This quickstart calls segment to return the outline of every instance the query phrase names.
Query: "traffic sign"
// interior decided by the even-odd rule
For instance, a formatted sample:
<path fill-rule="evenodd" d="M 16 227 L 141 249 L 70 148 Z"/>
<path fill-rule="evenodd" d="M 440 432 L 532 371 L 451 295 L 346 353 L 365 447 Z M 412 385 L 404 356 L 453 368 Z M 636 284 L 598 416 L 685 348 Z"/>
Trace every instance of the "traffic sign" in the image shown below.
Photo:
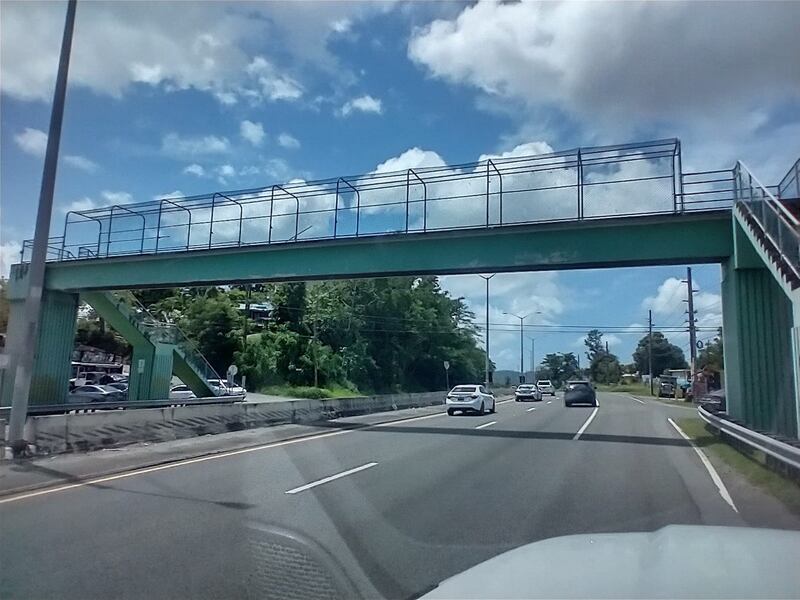
<path fill-rule="evenodd" d="M 449 360 L 448 362 L 446 359 L 443 363 L 445 370 L 449 370 L 450 366 Z"/>

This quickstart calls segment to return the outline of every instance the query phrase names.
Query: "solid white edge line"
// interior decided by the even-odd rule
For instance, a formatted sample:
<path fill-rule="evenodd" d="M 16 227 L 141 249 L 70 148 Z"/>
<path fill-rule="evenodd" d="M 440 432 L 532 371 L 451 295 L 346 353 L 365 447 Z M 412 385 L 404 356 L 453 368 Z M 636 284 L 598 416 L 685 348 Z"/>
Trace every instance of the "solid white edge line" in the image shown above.
<path fill-rule="evenodd" d="M 724 483 L 711 463 L 702 451 L 689 436 L 685 434 L 679 426 L 675 423 L 673 419 L 668 417 L 667 419 L 681 437 L 688 441 L 692 448 L 697 454 L 706 469 L 724 501 L 736 512 L 739 512 L 733 501 L 733 500 Z"/>
<path fill-rule="evenodd" d="M 475 429 L 484 429 L 482 428 L 488 427 L 497 423 L 497 421 L 490 421 L 492 422 L 485 423 L 481 425 L 475 427 Z"/>
<path fill-rule="evenodd" d="M 534 407 L 527 409 L 526 413 L 527 412 L 531 412 L 536 410 L 536 407 Z"/>
<path fill-rule="evenodd" d="M 640 403 L 641 404 L 645 404 L 647 403 L 629 394 L 629 397 L 633 400 Z"/>
<path fill-rule="evenodd" d="M 358 467 L 329 476 L 292 489 L 285 492 L 285 494 L 295 494 L 327 483 L 353 474 L 367 469 L 376 466 L 378 462 L 370 462 Z"/>
<path fill-rule="evenodd" d="M 595 417 L 599 409 L 599 405 L 594 408 L 594 409 L 590 415 L 578 431 L 573 438 L 573 440 L 578 440 L 588 427 L 592 421 Z"/>

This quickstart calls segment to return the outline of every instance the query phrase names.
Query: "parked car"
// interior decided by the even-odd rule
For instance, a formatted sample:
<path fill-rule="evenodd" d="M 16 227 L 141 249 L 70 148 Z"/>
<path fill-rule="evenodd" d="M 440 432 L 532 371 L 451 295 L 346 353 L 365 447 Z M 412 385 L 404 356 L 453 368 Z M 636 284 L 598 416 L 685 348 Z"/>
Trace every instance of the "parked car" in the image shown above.
<path fill-rule="evenodd" d="M 515 391 L 515 401 L 519 402 L 528 400 L 541 401 L 543 397 L 542 394 L 537 385 L 533 384 L 524 384 L 517 387 Z"/>
<path fill-rule="evenodd" d="M 659 379 L 658 397 L 674 397 L 677 386 L 676 378 L 672 377 L 664 376 Z"/>
<path fill-rule="evenodd" d="M 537 388 L 541 391 L 542 394 L 547 394 L 551 396 L 555 396 L 555 388 L 552 384 L 550 380 L 538 380 L 536 384 Z"/>
<path fill-rule="evenodd" d="M 229 386 L 226 380 L 218 379 L 209 379 L 208 382 L 217 396 L 246 396 L 246 390 L 242 387 L 237 385 Z"/>
<path fill-rule="evenodd" d="M 700 398 L 698 402 L 702 407 L 711 412 L 726 412 L 727 408 L 726 403 L 726 394 L 724 389 L 719 389 L 708 393 Z"/>
<path fill-rule="evenodd" d="M 564 393 L 564 406 L 569 407 L 575 404 L 588 404 L 592 406 L 599 406 L 597 401 L 596 392 L 594 385 L 588 381 L 582 380 L 567 381 Z"/>
<path fill-rule="evenodd" d="M 453 416 L 457 410 L 463 413 L 471 412 L 475 412 L 482 416 L 487 410 L 491 413 L 495 413 L 495 400 L 494 395 L 487 391 L 483 385 L 460 385 L 454 387 L 448 394 L 446 400 L 447 411 L 448 415 Z"/>
<path fill-rule="evenodd" d="M 122 392 L 127 395 L 129 387 L 128 381 L 119 381 L 113 383 L 107 384 L 108 387 L 112 387 Z"/>
<path fill-rule="evenodd" d="M 177 399 L 179 400 L 196 398 L 196 395 L 190 390 L 188 386 L 184 385 L 177 385 L 170 388 L 169 399 Z"/>
<path fill-rule="evenodd" d="M 85 385 L 78 386 L 72 391 L 68 393 L 68 402 L 75 403 L 106 402 L 122 401 L 126 399 L 126 394 L 116 388 L 109 385 Z"/>

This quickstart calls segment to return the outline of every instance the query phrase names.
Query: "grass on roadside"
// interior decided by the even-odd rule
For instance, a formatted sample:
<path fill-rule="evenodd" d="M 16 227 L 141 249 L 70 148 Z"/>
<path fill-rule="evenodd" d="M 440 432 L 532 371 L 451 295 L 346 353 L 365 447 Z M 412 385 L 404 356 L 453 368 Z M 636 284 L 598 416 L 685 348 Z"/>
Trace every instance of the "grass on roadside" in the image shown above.
<path fill-rule="evenodd" d="M 323 388 L 308 386 L 275 385 L 262 388 L 258 391 L 264 394 L 280 396 L 291 398 L 316 399 L 322 399 L 352 397 L 361 395 L 357 392 L 340 386 L 334 386 Z"/>
<path fill-rule="evenodd" d="M 598 391 L 609 392 L 624 392 L 636 395 L 649 396 L 650 392 L 649 384 L 636 382 L 634 383 L 608 384 L 597 384 Z"/>
<path fill-rule="evenodd" d="M 707 429 L 704 422 L 698 418 L 683 418 L 676 421 L 680 428 L 704 451 L 714 455 L 745 477 L 749 482 L 763 489 L 781 501 L 795 514 L 800 514 L 800 486 L 793 481 L 780 475 L 764 466 L 756 459 L 763 458 L 756 455 L 753 459 L 722 440 L 716 435 Z"/>

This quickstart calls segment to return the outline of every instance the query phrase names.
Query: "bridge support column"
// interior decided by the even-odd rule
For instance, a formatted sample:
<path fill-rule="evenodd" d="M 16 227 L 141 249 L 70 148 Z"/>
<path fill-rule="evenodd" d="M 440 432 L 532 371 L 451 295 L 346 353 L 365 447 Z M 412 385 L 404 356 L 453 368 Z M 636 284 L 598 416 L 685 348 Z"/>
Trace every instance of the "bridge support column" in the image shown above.
<path fill-rule="evenodd" d="M 128 399 L 135 401 L 168 399 L 173 367 L 173 355 L 174 345 L 159 343 L 148 344 L 134 344 L 130 369 Z"/>
<path fill-rule="evenodd" d="M 793 304 L 769 270 L 762 265 L 733 257 L 723 263 L 722 296 L 724 326 L 723 331 L 726 396 L 729 414 L 753 428 L 794 438 L 798 436 L 798 349 L 797 322 Z"/>
<path fill-rule="evenodd" d="M 71 374 L 71 357 L 74 346 L 77 312 L 79 300 L 77 294 L 48 290 L 44 290 L 41 305 L 41 314 L 29 398 L 29 405 L 59 404 L 65 402 Z M 14 382 L 13 366 L 16 362 L 11 360 L 12 369 L 7 371 L 3 379 L 0 394 L 2 406 L 10 406 Z M 24 298 L 13 293 L 21 288 L 13 289 L 9 297 L 10 317 L 16 312 L 24 310 Z M 13 347 L 11 339 L 18 336 L 25 340 L 26 332 L 9 329 L 9 347 Z M 10 318 L 9 323 L 11 328 L 21 320 Z"/>

